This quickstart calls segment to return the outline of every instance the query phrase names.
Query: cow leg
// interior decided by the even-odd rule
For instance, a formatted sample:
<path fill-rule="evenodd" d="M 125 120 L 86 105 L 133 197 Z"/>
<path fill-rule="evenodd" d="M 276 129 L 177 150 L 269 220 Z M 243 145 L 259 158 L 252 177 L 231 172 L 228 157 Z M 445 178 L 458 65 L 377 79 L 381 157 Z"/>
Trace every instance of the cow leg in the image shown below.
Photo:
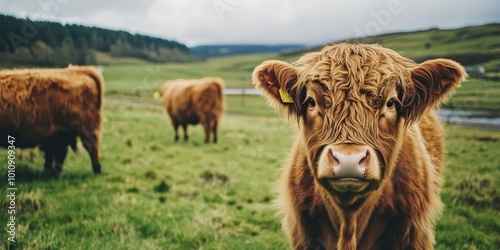
<path fill-rule="evenodd" d="M 82 142 L 83 145 L 90 157 L 92 163 L 93 171 L 96 175 L 101 173 L 101 166 L 99 160 L 99 138 L 96 131 L 89 133 L 84 133 L 80 135 Z"/>
<path fill-rule="evenodd" d="M 40 145 L 40 149 L 45 153 L 45 162 L 44 167 L 46 172 L 53 172 L 59 178 L 61 174 L 63 169 L 63 164 L 68 152 L 68 146 L 71 146 L 76 151 L 76 133 L 72 132 L 64 132 L 60 131 L 51 136 Z"/>
<path fill-rule="evenodd" d="M 201 123 L 203 124 L 202 125 L 204 129 L 205 135 L 205 141 L 203 142 L 208 143 L 209 143 L 210 134 L 211 128 L 210 123 L 209 121 L 205 121 Z"/>
<path fill-rule="evenodd" d="M 174 140 L 176 143 L 179 139 L 178 129 L 179 125 L 177 122 L 173 121 L 172 122 L 174 129 L 175 134 L 174 139 Z"/>
<path fill-rule="evenodd" d="M 183 129 L 184 133 L 184 140 L 187 141 L 188 141 L 189 137 L 188 135 L 187 128 L 188 124 L 182 124 Z"/>
<path fill-rule="evenodd" d="M 53 173 L 57 174 L 56 170 L 55 172 L 53 167 L 55 152 L 55 144 L 54 136 L 50 138 L 49 138 L 40 145 L 40 150 L 44 152 L 45 158 L 44 169 L 46 173 Z"/>
<path fill-rule="evenodd" d="M 216 119 L 212 125 L 213 139 L 213 143 L 217 143 L 218 140 L 217 137 L 218 122 Z"/>
<path fill-rule="evenodd" d="M 41 150 L 44 152 L 45 158 L 44 169 L 46 173 L 52 172 L 52 165 L 54 158 L 53 154 L 50 149 L 45 148 Z"/>
<path fill-rule="evenodd" d="M 66 157 L 67 156 L 68 148 L 66 145 L 57 145 L 57 147 L 55 147 L 54 154 L 54 161 L 52 167 L 52 168 L 54 172 L 57 177 L 60 177 L 63 169 L 63 164 Z"/>
<path fill-rule="evenodd" d="M 67 153 L 67 146 L 62 147 L 62 145 L 56 144 L 58 143 L 52 140 L 51 139 L 50 143 L 46 142 L 43 143 L 41 148 L 45 155 L 44 169 L 46 173 L 52 173 L 59 177 L 61 176 L 63 163 Z"/>

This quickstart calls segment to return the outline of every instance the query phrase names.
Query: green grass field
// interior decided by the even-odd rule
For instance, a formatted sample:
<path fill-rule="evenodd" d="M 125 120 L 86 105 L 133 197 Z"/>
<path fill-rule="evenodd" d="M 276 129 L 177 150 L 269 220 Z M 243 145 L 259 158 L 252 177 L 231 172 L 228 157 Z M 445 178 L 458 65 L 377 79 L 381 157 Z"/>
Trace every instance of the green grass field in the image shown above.
<path fill-rule="evenodd" d="M 500 115 L 500 82 L 496 81 L 490 81 L 488 80 L 471 78 L 467 81 L 463 83 L 461 87 L 457 89 L 456 94 L 442 106 L 446 108 L 466 110 L 486 110 L 493 111 Z"/>
<path fill-rule="evenodd" d="M 248 76 L 255 65 L 272 55 L 224 58 L 188 64 L 135 64 L 113 65 L 105 68 L 106 88 L 105 121 L 101 147 L 102 176 L 93 176 L 89 159 L 81 144 L 78 152 L 69 152 L 60 181 L 43 172 L 43 155 L 36 149 L 16 150 L 16 220 L 17 244 L 8 244 L 6 230 L 0 234 L 3 248 L 22 249 L 288 249 L 288 244 L 281 230 L 280 218 L 273 203 L 276 196 L 275 187 L 291 145 L 296 128 L 294 123 L 274 113 L 260 96 L 227 96 L 227 111 L 221 122 L 219 144 L 204 145 L 202 127 L 189 127 L 190 142 L 173 143 L 173 130 L 158 100 L 152 98 L 153 93 L 165 79 L 199 77 L 207 75 L 218 75 L 224 77 L 228 87 L 250 87 Z M 500 175 L 500 132 L 446 125 L 447 150 L 442 197 L 446 207 L 436 227 L 438 249 L 497 249 L 500 244 L 500 187 L 497 180 Z M 476 98 L 476 108 L 499 108 L 497 83 L 473 79 L 466 83 L 447 105 L 469 108 L 471 94 Z M 6 229 L 8 200 L 6 188 L 3 184 L 0 193 L 0 221 Z M 1 183 L 6 183 L 7 150 L 0 149 Z M 482 89 L 476 86 L 488 86 L 496 90 Z"/>
<path fill-rule="evenodd" d="M 464 27 L 459 29 L 443 30 L 435 28 L 427 30 L 385 34 L 358 39 L 348 40 L 353 43 L 357 42 L 368 43 L 378 43 L 385 47 L 391 48 L 404 56 L 416 61 L 421 62 L 424 60 L 441 57 L 454 59 L 468 66 L 479 65 L 485 67 L 487 76 L 497 76 L 500 69 L 500 55 L 499 32 L 500 24 L 484 24 L 486 25 Z M 317 47 L 311 50 L 317 50 Z"/>

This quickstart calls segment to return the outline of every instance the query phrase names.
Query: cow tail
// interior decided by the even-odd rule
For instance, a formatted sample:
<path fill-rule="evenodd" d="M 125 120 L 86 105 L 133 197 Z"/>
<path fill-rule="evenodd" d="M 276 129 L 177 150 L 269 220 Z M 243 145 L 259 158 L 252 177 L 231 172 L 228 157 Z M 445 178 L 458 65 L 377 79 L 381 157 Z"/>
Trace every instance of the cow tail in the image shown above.
<path fill-rule="evenodd" d="M 103 118 L 101 112 L 102 112 L 104 89 L 104 80 L 102 75 L 96 68 L 92 67 L 90 67 L 86 72 L 88 76 L 89 76 L 93 79 L 96 86 L 96 90 L 97 94 L 96 99 L 96 111 L 99 112 L 99 116 L 96 122 L 98 122 L 89 126 L 92 126 L 87 128 L 88 130 L 83 132 L 93 135 L 92 134 L 101 129 Z M 74 148 L 76 148 L 76 142 L 75 140 Z M 73 144 L 70 144 L 72 147 L 73 149 Z"/>
<path fill-rule="evenodd" d="M 92 70 L 87 71 L 87 73 L 94 81 L 96 85 L 97 93 L 97 100 L 96 107 L 99 109 L 97 110 L 101 110 L 103 101 L 103 96 L 104 80 L 102 76 L 96 69 L 92 69 Z"/>
<path fill-rule="evenodd" d="M 220 115 L 224 112 L 225 108 L 225 102 L 224 98 L 225 98 L 224 94 L 224 90 L 225 86 L 224 82 L 221 78 L 220 81 L 217 81 L 217 84 L 215 84 L 217 87 L 217 93 L 219 100 L 221 100 L 222 101 L 218 104 L 221 105 L 220 110 L 222 111 Z"/>

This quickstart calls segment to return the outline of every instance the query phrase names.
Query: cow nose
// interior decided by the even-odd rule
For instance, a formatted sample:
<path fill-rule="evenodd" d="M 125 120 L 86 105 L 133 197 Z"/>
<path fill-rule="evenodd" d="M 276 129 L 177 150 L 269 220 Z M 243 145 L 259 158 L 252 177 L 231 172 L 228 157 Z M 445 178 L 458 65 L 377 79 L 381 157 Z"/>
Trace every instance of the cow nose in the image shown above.
<path fill-rule="evenodd" d="M 353 178 L 360 179 L 364 178 L 365 173 L 367 164 L 369 164 L 370 154 L 368 150 L 357 153 L 348 154 L 330 149 L 329 155 L 332 157 L 331 159 L 333 163 L 333 172 L 335 178 Z"/>

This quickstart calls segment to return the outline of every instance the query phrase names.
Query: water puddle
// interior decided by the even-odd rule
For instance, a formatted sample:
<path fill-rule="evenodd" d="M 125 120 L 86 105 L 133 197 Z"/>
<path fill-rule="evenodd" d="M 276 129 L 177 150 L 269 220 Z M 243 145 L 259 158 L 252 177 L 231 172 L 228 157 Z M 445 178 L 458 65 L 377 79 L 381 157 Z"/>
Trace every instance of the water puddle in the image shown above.
<path fill-rule="evenodd" d="M 478 127 L 482 127 L 491 129 L 500 130 L 500 117 L 493 112 L 487 111 L 468 111 L 458 110 L 441 109 L 435 111 L 438 115 L 444 122 L 449 123 L 459 124 L 473 126 Z"/>

